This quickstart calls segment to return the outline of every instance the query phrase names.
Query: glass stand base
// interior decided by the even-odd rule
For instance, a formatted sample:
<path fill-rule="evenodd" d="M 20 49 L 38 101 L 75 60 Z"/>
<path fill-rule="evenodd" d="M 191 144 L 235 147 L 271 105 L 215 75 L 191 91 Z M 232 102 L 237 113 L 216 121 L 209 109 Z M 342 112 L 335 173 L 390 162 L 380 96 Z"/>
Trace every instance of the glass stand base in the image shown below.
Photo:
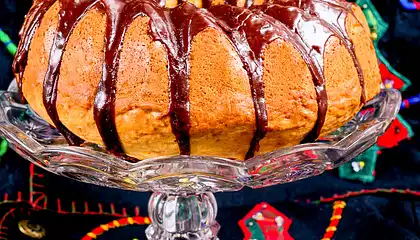
<path fill-rule="evenodd" d="M 217 234 L 220 228 L 219 224 L 215 220 L 217 213 L 217 204 L 213 194 L 209 192 L 198 194 L 179 194 L 179 195 L 163 193 L 155 193 L 150 197 L 148 211 L 152 222 L 146 231 L 146 235 L 149 240 L 217 240 Z"/>

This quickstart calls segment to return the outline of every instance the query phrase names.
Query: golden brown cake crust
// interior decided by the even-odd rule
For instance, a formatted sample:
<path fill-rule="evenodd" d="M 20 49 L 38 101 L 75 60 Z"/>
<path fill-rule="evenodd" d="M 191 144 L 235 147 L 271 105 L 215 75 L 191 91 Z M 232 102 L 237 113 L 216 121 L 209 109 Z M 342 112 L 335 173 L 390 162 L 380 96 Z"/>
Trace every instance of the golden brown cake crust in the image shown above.
<path fill-rule="evenodd" d="M 191 154 L 222 157 L 243 160 L 256 130 L 255 113 L 248 75 L 244 68 L 239 55 L 221 29 L 216 27 L 208 27 L 194 37 L 191 44 L 189 85 Z M 179 154 L 179 148 L 171 128 L 169 113 L 168 62 L 166 48 L 150 36 L 149 17 L 140 16 L 136 18 L 127 30 L 121 52 L 116 85 L 115 122 L 120 140 L 127 154 L 138 159 Z M 298 50 L 286 39 L 278 39 L 265 46 L 263 57 L 263 79 L 268 122 L 268 132 L 260 142 L 258 154 L 297 144 L 314 128 L 318 112 L 317 97 L 310 69 Z M 103 11 L 93 7 L 78 23 L 72 33 L 63 56 L 58 83 L 57 111 L 61 121 L 68 129 L 85 140 L 103 145 L 101 137 L 96 126 L 93 114 L 94 101 L 98 84 L 101 78 L 104 59 L 104 37 L 106 26 L 106 18 Z M 361 108 L 361 88 L 357 71 L 352 58 L 340 39 L 333 36 L 326 43 L 323 54 L 324 73 L 328 98 L 328 107 L 324 124 L 320 136 L 330 133 L 350 120 Z M 59 6 L 57 2 L 46 13 L 34 35 L 29 52 L 27 65 L 22 80 L 22 90 L 27 101 L 38 114 L 52 124 L 43 104 L 43 85 L 51 48 L 57 26 Z M 366 21 L 360 9 L 353 4 L 353 14 L 348 14 L 345 20 L 345 30 L 353 43 L 356 57 L 363 72 L 366 97 L 371 100 L 379 91 L 380 79 L 377 61 Z M 175 5 L 174 1 L 168 1 L 166 6 Z"/>

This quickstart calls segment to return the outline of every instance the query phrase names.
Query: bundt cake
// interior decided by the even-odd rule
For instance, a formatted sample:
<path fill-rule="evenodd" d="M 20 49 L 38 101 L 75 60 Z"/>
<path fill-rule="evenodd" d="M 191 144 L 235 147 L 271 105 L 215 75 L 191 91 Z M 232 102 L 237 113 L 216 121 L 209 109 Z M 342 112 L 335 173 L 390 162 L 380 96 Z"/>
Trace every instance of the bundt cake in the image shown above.
<path fill-rule="evenodd" d="M 171 0 L 34 0 L 21 31 L 21 40 L 13 66 L 17 80 L 24 97 L 36 113 L 58 129 L 72 146 L 89 142 L 101 145 L 116 155 L 133 161 L 159 156 L 188 155 L 215 156 L 242 160 L 283 147 L 316 140 L 342 126 L 356 114 L 367 100 L 372 99 L 380 90 L 380 77 L 378 65 L 368 26 L 361 9 L 355 4 L 340 0 L 195 0 L 181 2 Z"/>

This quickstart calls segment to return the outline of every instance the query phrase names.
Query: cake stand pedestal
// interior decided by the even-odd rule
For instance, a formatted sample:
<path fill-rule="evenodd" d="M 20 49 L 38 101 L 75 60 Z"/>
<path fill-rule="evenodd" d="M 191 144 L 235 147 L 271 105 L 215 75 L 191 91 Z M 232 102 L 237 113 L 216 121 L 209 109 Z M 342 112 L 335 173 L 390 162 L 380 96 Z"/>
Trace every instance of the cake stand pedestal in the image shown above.
<path fill-rule="evenodd" d="M 148 239 L 166 239 L 170 240 L 181 239 L 189 240 L 196 239 L 217 239 L 217 233 L 221 226 L 216 222 L 217 206 L 213 193 L 239 190 L 244 187 L 259 188 L 286 183 L 321 174 L 326 170 L 332 169 L 353 158 L 374 144 L 379 136 L 384 132 L 398 113 L 401 102 L 401 96 L 397 90 L 388 89 L 382 91 L 371 101 L 347 124 L 317 142 L 293 146 L 260 155 L 242 162 L 210 156 L 172 156 L 146 159 L 136 163 L 129 163 L 110 154 L 99 146 L 87 143 L 80 147 L 68 146 L 65 140 L 57 131 L 33 112 L 28 105 L 20 104 L 21 96 L 14 92 L 0 92 L 0 135 L 7 139 L 10 147 L 23 157 L 40 167 L 50 172 L 84 182 L 107 187 L 138 191 L 150 191 L 154 192 L 150 200 L 148 210 L 152 222 L 146 232 Z"/>
<path fill-rule="evenodd" d="M 149 215 L 152 220 L 152 224 L 147 228 L 146 233 L 148 239 L 158 240 L 163 239 L 183 239 L 187 240 L 200 239 L 217 239 L 217 233 L 220 228 L 219 224 L 215 220 L 217 213 L 217 204 L 213 194 L 209 192 L 205 193 L 199 194 L 179 194 L 155 193 L 151 196 L 149 203 Z"/>

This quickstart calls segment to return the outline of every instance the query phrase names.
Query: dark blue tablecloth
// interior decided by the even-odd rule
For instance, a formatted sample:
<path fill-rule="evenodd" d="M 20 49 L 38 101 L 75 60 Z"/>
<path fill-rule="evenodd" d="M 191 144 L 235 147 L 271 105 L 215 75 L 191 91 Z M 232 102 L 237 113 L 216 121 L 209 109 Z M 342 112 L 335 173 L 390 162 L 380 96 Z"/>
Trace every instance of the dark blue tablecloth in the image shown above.
<path fill-rule="evenodd" d="M 47 173 L 38 168 L 34 167 L 10 150 L 0 161 L 0 239 L 31 239 L 18 230 L 18 221 L 28 218 L 46 228 L 46 239 L 79 239 L 98 226 L 127 215 L 133 216 L 137 215 L 146 216 L 146 207 L 149 194 L 109 189 L 80 183 Z M 255 190 L 245 189 L 238 192 L 216 194 L 219 206 L 218 220 L 222 226 L 219 236 L 222 239 L 243 239 L 243 234 L 237 222 L 243 217 L 259 202 L 267 202 L 293 220 L 289 233 L 296 239 L 321 239 L 330 222 L 332 211 L 332 202 L 318 204 L 305 201 L 308 199 L 313 200 L 365 189 L 408 189 L 420 191 L 420 139 L 417 135 L 410 140 L 405 141 L 397 148 L 386 150 L 378 158 L 376 170 L 376 180 L 369 185 L 340 179 L 336 170 L 325 173 L 320 176 L 284 185 Z M 342 218 L 335 234 L 335 239 L 420 239 L 420 197 L 401 193 L 380 193 L 368 194 L 344 199 L 348 205 L 344 208 Z M 384 54 L 396 69 L 412 80 L 413 84 L 403 95 L 410 96 L 420 91 L 419 73 L 420 39 L 420 12 L 407 12 L 400 8 L 397 0 L 377 0 L 373 2 L 390 26 L 389 30 L 379 45 Z M 0 27 L 11 36 L 13 41 L 18 42 L 18 31 L 30 4 L 30 0 L 1 0 L 0 5 Z M 144 226 L 135 225 L 107 230 L 99 239 L 144 239 Z M 5 89 L 12 78 L 10 66 L 12 58 L 4 47 L 0 44 L 0 88 Z M 416 133 L 420 133 L 420 107 L 415 106 L 401 112 Z M 34 211 L 34 206 L 40 209 Z M 49 210 L 42 210 L 45 206 Z"/>

